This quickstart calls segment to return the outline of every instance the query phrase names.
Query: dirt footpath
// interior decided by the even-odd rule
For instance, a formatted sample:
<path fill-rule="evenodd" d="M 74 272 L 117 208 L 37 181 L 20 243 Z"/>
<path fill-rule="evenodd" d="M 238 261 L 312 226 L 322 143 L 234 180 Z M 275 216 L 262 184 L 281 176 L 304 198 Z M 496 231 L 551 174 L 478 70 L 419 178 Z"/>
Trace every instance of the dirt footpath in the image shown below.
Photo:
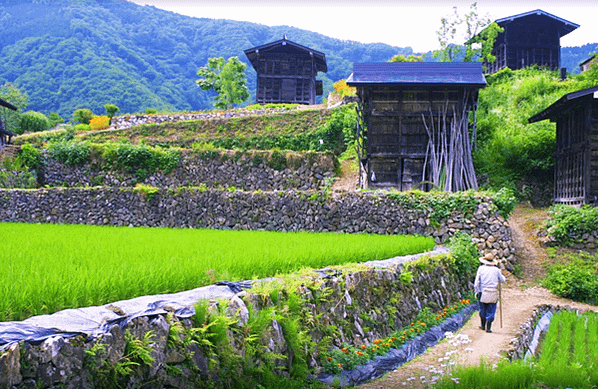
<path fill-rule="evenodd" d="M 539 243 L 538 230 L 542 220 L 546 218 L 546 212 L 525 207 L 518 207 L 509 220 L 518 254 L 518 262 L 523 273 L 521 280 L 505 271 L 507 282 L 502 291 L 502 328 L 499 308 L 497 311 L 492 333 L 487 333 L 479 328 L 480 322 L 478 314 L 474 314 L 469 322 L 451 337 L 447 338 L 417 358 L 380 378 L 359 386 L 360 389 L 399 388 L 425 388 L 435 381 L 440 374 L 450 374 L 450 369 L 456 365 L 478 365 L 482 359 L 490 363 L 495 363 L 505 358 L 505 353 L 510 347 L 511 340 L 519 333 L 519 328 L 530 316 L 535 306 L 543 304 L 559 305 L 598 311 L 598 307 L 574 302 L 554 296 L 546 289 L 538 285 L 538 281 L 544 274 L 543 262 L 548 258 L 544 248 Z"/>

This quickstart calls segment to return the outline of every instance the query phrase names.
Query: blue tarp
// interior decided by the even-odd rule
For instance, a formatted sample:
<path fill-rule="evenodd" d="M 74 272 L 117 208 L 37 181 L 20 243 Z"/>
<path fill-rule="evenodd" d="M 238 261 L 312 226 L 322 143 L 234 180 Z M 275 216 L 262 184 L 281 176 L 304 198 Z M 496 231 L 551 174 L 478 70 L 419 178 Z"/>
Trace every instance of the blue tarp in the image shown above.
<path fill-rule="evenodd" d="M 251 281 L 230 282 L 226 281 L 221 281 L 216 284 L 178 293 L 138 297 L 133 299 L 120 301 L 100 306 L 64 310 L 50 315 L 35 316 L 19 322 L 0 322 L 0 351 L 5 349 L 15 342 L 25 341 L 34 343 L 43 341 L 51 336 L 58 335 L 65 337 L 72 337 L 78 335 L 84 335 L 93 339 L 108 332 L 113 325 L 118 324 L 124 329 L 129 322 L 137 317 L 159 315 L 171 312 L 180 318 L 188 318 L 194 315 L 194 306 L 198 301 L 208 299 L 229 299 L 244 289 L 251 288 Z M 433 251 L 425 253 L 392 258 L 387 260 L 366 262 L 367 266 L 386 267 L 415 259 L 422 255 L 435 255 L 448 252 L 448 247 L 437 247 Z M 315 271 L 323 278 L 337 276 L 338 273 L 329 274 L 325 269 Z M 272 279 L 265 279 L 261 282 L 266 282 Z"/>

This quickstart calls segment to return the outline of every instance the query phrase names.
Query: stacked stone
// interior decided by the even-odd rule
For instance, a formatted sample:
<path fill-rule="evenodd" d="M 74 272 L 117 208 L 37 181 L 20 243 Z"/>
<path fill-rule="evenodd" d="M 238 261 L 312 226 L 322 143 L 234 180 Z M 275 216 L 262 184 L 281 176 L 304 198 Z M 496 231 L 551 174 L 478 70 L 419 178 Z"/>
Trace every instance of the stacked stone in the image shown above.
<path fill-rule="evenodd" d="M 87 388 L 102 387 L 96 376 L 98 369 L 110 369 L 124 360 L 127 347 L 126 331 L 136 339 L 142 339 L 151 331 L 150 343 L 152 362 L 134 368 L 135 374 L 117 376 L 122 387 L 167 388 L 179 388 L 196 387 L 195 383 L 218 386 L 222 377 L 231 377 L 231 371 L 222 371 L 217 358 L 206 354 L 196 343 L 184 341 L 193 325 L 191 319 L 180 319 L 172 314 L 135 317 L 124 326 L 112 325 L 109 332 L 98 338 L 90 339 L 84 336 L 68 337 L 55 334 L 37 345 L 26 342 L 12 344 L 0 356 L 0 388 L 22 389 L 29 388 Z M 322 280 L 315 272 L 313 277 L 306 277 L 299 291 L 302 297 L 304 310 L 312 313 L 299 319 L 301 328 L 309 329 L 309 335 L 316 345 L 328 336 L 330 327 L 338 330 L 332 342 L 332 346 L 371 344 L 377 339 L 389 336 L 396 330 L 408 325 L 417 315 L 423 306 L 435 306 L 439 310 L 462 299 L 471 287 L 471 279 L 458 277 L 444 265 L 426 271 L 411 269 L 413 283 L 400 283 L 401 267 L 394 265 L 386 269 L 372 269 L 344 274 L 340 273 Z M 288 379 L 294 352 L 279 322 L 273 318 L 265 327 L 259 342 L 266 348 L 266 352 L 286 356 L 277 360 L 278 365 L 274 372 Z M 236 294 L 227 303 L 227 315 L 236 319 L 237 326 L 242 328 L 247 325 L 250 305 L 256 314 L 274 305 L 269 293 L 255 294 L 250 289 Z M 237 354 L 245 355 L 244 331 L 230 331 L 231 345 Z M 318 375 L 322 367 L 318 365 L 319 353 L 324 351 L 316 348 L 305 363 Z M 210 310 L 217 310 L 218 301 L 210 301 Z M 227 367 L 237 372 L 243 369 L 234 367 Z M 178 331 L 171 331 L 173 326 L 179 327 Z"/>
<path fill-rule="evenodd" d="M 507 267 L 512 266 L 514 260 L 511 234 L 505 220 L 492 209 L 491 199 L 481 199 L 471 221 L 457 215 L 433 225 L 430 220 L 430 211 L 425 209 L 410 209 L 384 194 L 357 193 L 331 194 L 320 191 L 306 191 L 284 190 L 269 192 L 230 191 L 213 189 L 200 190 L 196 188 L 160 189 L 154 196 L 146 196 L 130 188 L 97 187 L 93 188 L 62 188 L 31 190 L 0 190 L 0 220 L 8 222 L 35 222 L 129 226 L 213 228 L 220 229 L 287 231 L 301 231 L 388 234 L 417 234 L 435 237 L 438 243 L 443 243 L 457 232 L 470 232 L 484 253 L 490 252 Z"/>

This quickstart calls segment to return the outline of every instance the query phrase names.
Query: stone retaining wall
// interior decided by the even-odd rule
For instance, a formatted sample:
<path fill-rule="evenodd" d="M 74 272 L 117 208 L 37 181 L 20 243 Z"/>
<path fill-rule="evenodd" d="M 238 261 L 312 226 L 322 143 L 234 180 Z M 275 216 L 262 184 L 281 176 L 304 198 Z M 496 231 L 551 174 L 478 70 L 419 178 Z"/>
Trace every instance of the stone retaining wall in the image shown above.
<path fill-rule="evenodd" d="M 101 166 L 101 161 L 93 161 L 81 166 L 70 166 L 44 156 L 42 163 L 42 185 L 71 187 L 76 186 L 133 186 L 137 183 L 142 183 L 157 187 L 198 186 L 204 184 L 209 187 L 234 187 L 250 191 L 257 190 L 269 191 L 273 190 L 296 189 L 303 190 L 318 189 L 323 185 L 325 178 L 334 177 L 336 157 L 330 153 L 309 152 L 305 153 L 287 152 L 279 152 L 280 161 L 272 161 L 273 155 L 272 151 L 236 151 L 218 150 L 201 152 L 181 150 L 181 159 L 178 167 L 171 172 L 165 173 L 160 171 L 150 172 L 143 171 L 143 176 L 139 172 L 111 171 Z"/>
<path fill-rule="evenodd" d="M 229 343 L 211 349 L 200 339 L 215 339 L 201 336 L 203 327 L 190 319 L 179 319 L 171 314 L 135 318 L 125 326 L 113 325 L 109 333 L 98 339 L 89 339 L 83 336 L 71 338 L 52 336 L 40 344 L 16 343 L 0 356 L 0 388 L 22 389 L 27 388 L 85 388 L 128 387 L 161 388 L 256 387 L 260 366 L 286 379 L 299 367 L 311 375 L 318 374 L 327 360 L 325 356 L 330 349 L 349 344 L 356 346 L 374 344 L 375 339 L 386 337 L 409 324 L 423 307 L 429 307 L 435 312 L 466 297 L 473 286 L 471 276 L 461 277 L 450 271 L 450 266 L 441 263 L 424 270 L 411 268 L 412 282 L 401 281 L 402 265 L 394 265 L 386 269 L 376 268 L 354 271 L 337 271 L 334 275 L 324 279 L 317 276 L 296 276 L 293 287 L 275 282 L 277 288 L 244 291 L 225 301 L 210 301 L 208 310 L 234 318 L 233 331 L 228 332 Z M 144 362 L 132 353 L 134 344 L 149 348 L 153 360 Z M 291 293 L 299 294 L 301 303 L 294 302 L 292 314 L 284 297 Z M 136 363 L 127 373 L 118 372 L 115 366 L 128 361 Z M 262 317 L 262 327 L 256 328 L 257 317 Z"/>
<path fill-rule="evenodd" d="M 542 316 L 547 312 L 556 310 L 552 305 L 540 305 L 535 308 L 529 318 L 520 326 L 520 330 L 517 336 L 511 340 L 510 348 L 507 352 L 508 360 L 513 360 L 520 359 L 524 357 L 532 341 L 536 325 Z"/>
<path fill-rule="evenodd" d="M 220 229 L 333 232 L 388 234 L 418 234 L 435 237 L 437 243 L 445 242 L 448 238 L 458 232 L 468 233 L 475 239 L 482 253 L 491 253 L 500 260 L 509 271 L 514 267 L 514 248 L 508 223 L 493 209 L 492 200 L 487 198 L 478 198 L 479 203 L 470 219 L 455 213 L 449 218 L 437 221 L 430 219 L 431 209 L 412 209 L 385 193 L 333 193 L 309 191 L 246 192 L 196 188 L 156 189 L 156 193 L 142 194 L 131 188 L 53 188 L 33 190 L 0 190 L 0 221 L 10 222 L 83 224 L 125 226 L 215 228 Z"/>
<path fill-rule="evenodd" d="M 259 115 L 265 115 L 289 111 L 289 109 L 281 108 L 264 108 L 252 110 L 238 109 L 226 111 L 212 111 L 191 113 L 173 114 L 144 114 L 119 116 L 113 117 L 110 129 L 124 129 L 143 124 L 158 124 L 168 122 L 174 122 L 194 120 L 225 119 L 236 117 L 243 117 Z M 305 109 L 300 106 L 292 109 Z"/>

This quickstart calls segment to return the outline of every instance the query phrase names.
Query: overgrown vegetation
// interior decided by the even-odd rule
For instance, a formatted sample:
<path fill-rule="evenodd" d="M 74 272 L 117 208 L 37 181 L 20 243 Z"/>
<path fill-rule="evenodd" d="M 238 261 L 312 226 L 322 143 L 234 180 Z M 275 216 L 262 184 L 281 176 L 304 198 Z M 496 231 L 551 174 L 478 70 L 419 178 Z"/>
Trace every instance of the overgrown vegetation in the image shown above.
<path fill-rule="evenodd" d="M 587 205 L 578 208 L 566 205 L 557 204 L 549 208 L 550 218 L 545 221 L 545 226 L 547 233 L 551 236 L 560 244 L 564 246 L 568 246 L 582 239 L 584 234 L 590 234 L 598 230 L 598 207 L 594 207 Z"/>
<path fill-rule="evenodd" d="M 496 188 L 507 187 L 520 197 L 533 197 L 535 193 L 525 193 L 524 181 L 532 179 L 552 186 L 554 163 L 555 139 L 555 124 L 545 121 L 529 124 L 528 119 L 546 108 L 567 93 L 598 84 L 598 70 L 589 71 L 581 75 L 569 75 L 565 81 L 561 81 L 558 72 L 531 67 L 515 71 L 504 69 L 492 75 L 485 76 L 489 86 L 480 90 L 479 105 L 477 113 L 477 139 L 473 154 L 477 174 L 486 178 L 479 181 L 483 188 Z"/>
<path fill-rule="evenodd" d="M 497 192 L 490 191 L 484 192 L 475 192 L 471 190 L 464 192 L 441 192 L 437 191 L 425 192 L 417 190 L 411 190 L 407 192 L 390 191 L 387 195 L 399 204 L 412 209 L 421 209 L 428 210 L 430 219 L 432 223 L 437 224 L 456 213 L 465 218 L 471 218 L 479 202 L 479 198 L 485 196 L 489 197 L 493 199 L 493 210 L 498 211 L 503 217 L 508 218 L 516 203 L 516 199 L 512 193 L 506 189 L 502 189 Z"/>
<path fill-rule="evenodd" d="M 61 225 L 0 223 L 0 234 L 5 240 L 0 255 L 0 285 L 4 286 L 0 303 L 0 320 L 20 320 L 30 316 L 76 307 L 102 304 L 143 295 L 177 292 L 211 284 L 222 279 L 233 281 L 270 277 L 280 274 L 287 274 L 305 267 L 318 269 L 326 266 L 383 259 L 431 250 L 435 244 L 433 238 L 379 235 L 326 233 L 284 233 L 260 231 L 233 231 L 198 229 L 134 228 L 104 227 L 81 225 Z M 140 191 L 153 192 L 151 187 Z"/>
<path fill-rule="evenodd" d="M 596 275 L 598 267 L 598 258 L 594 255 L 580 252 L 566 254 L 562 253 L 558 256 L 559 260 L 548 265 L 547 276 L 542 282 L 543 285 L 556 295 L 576 301 L 594 304 L 598 304 L 598 279 Z"/>

